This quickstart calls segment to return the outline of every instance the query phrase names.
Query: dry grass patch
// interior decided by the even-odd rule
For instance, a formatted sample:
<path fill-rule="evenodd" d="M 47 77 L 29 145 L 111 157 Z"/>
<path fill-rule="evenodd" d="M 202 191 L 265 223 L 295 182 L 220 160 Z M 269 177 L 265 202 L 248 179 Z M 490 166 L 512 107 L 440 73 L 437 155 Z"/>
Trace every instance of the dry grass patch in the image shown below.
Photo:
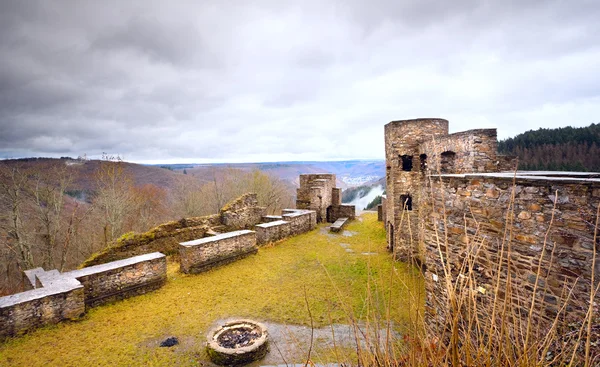
<path fill-rule="evenodd" d="M 178 273 L 179 265 L 171 261 L 168 266 L 168 283 L 162 288 L 154 292 L 90 310 L 83 320 L 44 328 L 23 337 L 13 339 L 0 346 L 0 365 L 5 366 L 123 366 L 127 365 L 186 366 L 206 364 L 207 358 L 203 348 L 206 331 L 218 320 L 233 317 L 245 317 L 270 322 L 294 325 L 312 325 L 316 328 L 333 324 L 351 324 L 353 320 L 367 325 L 380 315 L 393 322 L 394 329 L 399 330 L 407 323 L 423 300 L 411 298 L 410 290 L 422 291 L 423 285 L 420 275 L 403 264 L 393 262 L 385 249 L 385 233 L 382 223 L 376 221 L 376 215 L 370 213 L 348 225 L 347 230 L 355 234 L 351 236 L 329 234 L 322 225 L 313 231 L 260 249 L 258 254 L 197 276 Z M 336 352 L 314 345 L 314 361 L 331 362 Z M 158 343 L 169 336 L 177 336 L 182 344 L 171 348 L 159 348 Z M 312 316 L 312 321 L 307 310 L 307 300 Z"/>

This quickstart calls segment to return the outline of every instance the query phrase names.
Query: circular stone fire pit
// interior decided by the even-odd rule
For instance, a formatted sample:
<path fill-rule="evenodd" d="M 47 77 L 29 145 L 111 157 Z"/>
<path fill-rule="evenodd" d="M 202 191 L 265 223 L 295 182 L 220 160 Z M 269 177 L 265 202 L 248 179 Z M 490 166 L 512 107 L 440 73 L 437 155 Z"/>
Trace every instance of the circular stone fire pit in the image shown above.
<path fill-rule="evenodd" d="M 240 365 L 252 362 L 263 358 L 267 352 L 268 333 L 264 325 L 255 321 L 249 320 L 236 320 L 224 324 L 211 330 L 207 336 L 207 353 L 213 362 L 220 365 Z"/>

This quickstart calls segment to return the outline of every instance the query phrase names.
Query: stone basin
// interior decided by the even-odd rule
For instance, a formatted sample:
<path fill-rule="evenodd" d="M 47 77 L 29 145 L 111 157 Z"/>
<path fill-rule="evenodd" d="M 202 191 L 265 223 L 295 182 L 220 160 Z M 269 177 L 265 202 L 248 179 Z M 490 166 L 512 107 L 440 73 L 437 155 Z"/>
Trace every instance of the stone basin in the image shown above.
<path fill-rule="evenodd" d="M 261 323 L 251 320 L 244 319 L 227 322 L 210 330 L 207 336 L 207 352 L 211 360 L 215 363 L 221 365 L 229 365 L 240 366 L 263 358 L 266 354 L 268 350 L 268 333 L 266 327 Z"/>

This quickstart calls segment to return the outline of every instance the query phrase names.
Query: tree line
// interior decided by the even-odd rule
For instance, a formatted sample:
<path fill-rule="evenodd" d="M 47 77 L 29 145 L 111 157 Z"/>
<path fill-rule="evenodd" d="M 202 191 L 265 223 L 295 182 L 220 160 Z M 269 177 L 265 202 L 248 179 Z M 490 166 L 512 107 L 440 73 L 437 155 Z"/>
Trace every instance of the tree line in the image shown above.
<path fill-rule="evenodd" d="M 551 129 L 543 128 L 532 130 L 498 142 L 498 153 L 517 156 L 519 161 L 519 169 L 524 170 L 576 171 L 600 171 L 600 124 L 591 124 L 590 126 L 578 128 L 568 127 Z"/>
<path fill-rule="evenodd" d="M 0 275 L 0 295 L 21 291 L 23 278 L 22 271 L 42 266 L 46 270 L 56 269 L 63 271 L 75 268 L 93 253 L 99 251 L 128 231 L 144 232 L 157 225 L 171 220 L 217 213 L 224 204 L 246 192 L 256 192 L 260 205 L 267 207 L 268 213 L 275 213 L 285 207 L 292 207 L 294 198 L 293 187 L 258 170 L 251 172 L 227 168 L 214 169 L 211 180 L 207 182 L 178 173 L 170 173 L 178 179 L 169 187 L 162 187 L 148 183 L 136 183 L 132 174 L 120 158 L 106 156 L 92 174 L 92 189 L 86 190 L 78 186 L 72 169 L 61 160 L 51 160 L 36 163 L 0 161 Z"/>

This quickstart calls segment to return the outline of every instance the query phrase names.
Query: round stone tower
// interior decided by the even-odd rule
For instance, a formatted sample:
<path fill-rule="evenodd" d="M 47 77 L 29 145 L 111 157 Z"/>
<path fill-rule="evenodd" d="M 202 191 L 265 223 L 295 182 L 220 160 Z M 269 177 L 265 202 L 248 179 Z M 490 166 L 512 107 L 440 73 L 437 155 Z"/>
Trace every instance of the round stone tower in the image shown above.
<path fill-rule="evenodd" d="M 427 167 L 427 157 L 420 149 L 421 143 L 434 137 L 448 135 L 448 120 L 436 118 L 420 118 L 418 119 L 393 121 L 385 125 L 386 178 L 387 182 L 386 219 L 386 225 L 388 248 L 400 259 L 406 260 L 412 257 L 418 249 L 418 216 L 420 193 L 425 184 L 425 178 Z"/>

